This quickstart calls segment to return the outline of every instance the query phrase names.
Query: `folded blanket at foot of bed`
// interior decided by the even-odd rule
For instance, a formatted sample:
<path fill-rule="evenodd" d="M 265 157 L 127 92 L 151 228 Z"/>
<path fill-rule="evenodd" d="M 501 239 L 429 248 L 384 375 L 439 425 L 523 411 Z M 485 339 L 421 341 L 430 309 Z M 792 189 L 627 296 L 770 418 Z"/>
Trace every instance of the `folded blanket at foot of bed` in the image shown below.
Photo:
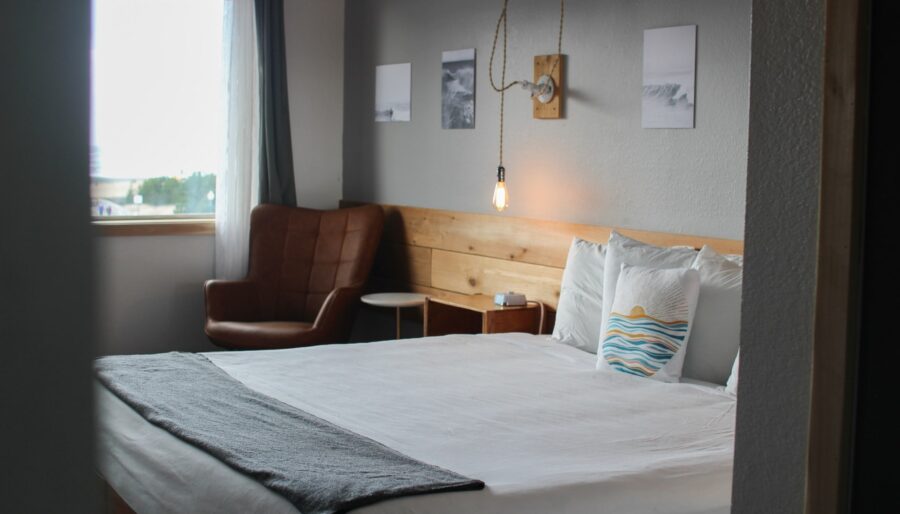
<path fill-rule="evenodd" d="M 96 376 L 106 387 L 150 422 L 193 444 L 283 496 L 304 513 L 337 513 L 390 498 L 427 493 L 482 489 L 485 483 L 410 458 L 383 445 L 248 388 L 201 355 L 185 353 L 103 357 L 96 361 Z"/>

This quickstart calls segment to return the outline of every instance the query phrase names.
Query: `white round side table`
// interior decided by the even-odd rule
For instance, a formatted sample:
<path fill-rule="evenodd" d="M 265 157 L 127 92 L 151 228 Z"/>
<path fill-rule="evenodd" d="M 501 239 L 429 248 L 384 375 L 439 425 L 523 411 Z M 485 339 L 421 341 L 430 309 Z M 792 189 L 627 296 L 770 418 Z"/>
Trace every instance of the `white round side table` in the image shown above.
<path fill-rule="evenodd" d="M 426 295 L 417 293 L 391 292 L 386 293 L 378 293 L 365 295 L 361 297 L 361 302 L 374 306 L 395 308 L 396 312 L 396 334 L 398 340 L 401 336 L 401 308 L 421 306 L 425 304 Z"/>

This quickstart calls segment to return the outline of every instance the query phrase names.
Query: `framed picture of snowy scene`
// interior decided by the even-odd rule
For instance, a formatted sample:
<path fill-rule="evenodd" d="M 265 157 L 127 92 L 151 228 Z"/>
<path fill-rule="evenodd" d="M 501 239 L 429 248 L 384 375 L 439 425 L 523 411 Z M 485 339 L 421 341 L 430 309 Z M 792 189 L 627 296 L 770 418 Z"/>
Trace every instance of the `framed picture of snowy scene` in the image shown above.
<path fill-rule="evenodd" d="M 411 63 L 401 63 L 400 64 L 382 65 L 376 66 L 375 77 L 375 122 L 408 122 L 411 118 L 410 96 L 411 92 Z"/>
<path fill-rule="evenodd" d="M 475 48 L 447 51 L 442 52 L 442 77 L 441 81 L 442 95 L 442 128 L 448 129 L 467 128 L 474 128 L 475 124 Z"/>
<path fill-rule="evenodd" d="M 651 29 L 644 30 L 642 108 L 642 128 L 695 128 L 695 113 L 696 35 L 697 25 L 682 26 Z"/>

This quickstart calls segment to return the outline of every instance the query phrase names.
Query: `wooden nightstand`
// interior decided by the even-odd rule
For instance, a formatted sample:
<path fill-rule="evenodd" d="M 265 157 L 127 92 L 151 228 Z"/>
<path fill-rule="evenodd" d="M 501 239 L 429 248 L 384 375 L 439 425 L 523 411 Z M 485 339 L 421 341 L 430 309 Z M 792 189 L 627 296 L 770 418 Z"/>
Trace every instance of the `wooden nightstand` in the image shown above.
<path fill-rule="evenodd" d="M 484 295 L 473 295 L 469 296 L 449 298 L 427 298 L 424 305 L 424 336 L 433 336 L 457 333 L 467 333 L 471 334 L 484 333 L 522 332 L 537 333 L 539 328 L 541 311 L 539 306 L 533 303 L 522 307 L 506 307 L 495 305 L 492 297 Z"/>

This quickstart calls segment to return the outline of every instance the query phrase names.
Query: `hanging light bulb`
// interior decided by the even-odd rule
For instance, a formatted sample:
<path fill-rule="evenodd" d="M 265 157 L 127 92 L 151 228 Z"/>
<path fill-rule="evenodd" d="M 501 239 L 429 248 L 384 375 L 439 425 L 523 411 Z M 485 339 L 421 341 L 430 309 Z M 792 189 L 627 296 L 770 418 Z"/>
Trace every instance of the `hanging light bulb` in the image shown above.
<path fill-rule="evenodd" d="M 497 182 L 493 191 L 492 205 L 500 213 L 507 208 L 509 199 L 505 181 L 505 169 L 503 165 L 503 142 L 505 91 L 518 82 L 506 83 L 505 79 L 506 73 L 507 49 L 507 14 L 508 0 L 504 0 L 502 9 L 497 22 L 489 65 L 489 77 L 492 88 L 500 94 L 499 125 L 499 154 L 497 172 Z M 502 62 L 500 86 L 495 84 L 493 74 L 493 65 L 494 55 L 501 29 L 503 33 L 503 58 Z"/>
<path fill-rule="evenodd" d="M 560 0 L 560 20 L 556 59 L 549 73 L 540 76 L 535 83 L 525 80 L 506 83 L 506 75 L 508 43 L 508 6 L 509 0 L 503 0 L 503 5 L 496 25 L 488 68 L 490 85 L 500 95 L 499 110 L 499 150 L 497 174 L 497 181 L 494 189 L 492 201 L 493 207 L 499 212 L 505 211 L 509 204 L 509 196 L 505 181 L 505 169 L 503 165 L 505 91 L 517 84 L 530 91 L 532 96 L 542 103 L 548 103 L 561 91 L 553 81 L 552 77 L 562 57 L 562 43 L 565 0 Z M 495 83 L 493 73 L 494 69 L 493 62 L 502 30 L 502 60 L 500 80 L 500 85 Z"/>
<path fill-rule="evenodd" d="M 499 212 L 501 212 L 507 208 L 509 198 L 505 181 L 505 168 L 499 165 L 498 170 L 497 182 L 494 190 L 492 203 L 495 209 Z"/>

